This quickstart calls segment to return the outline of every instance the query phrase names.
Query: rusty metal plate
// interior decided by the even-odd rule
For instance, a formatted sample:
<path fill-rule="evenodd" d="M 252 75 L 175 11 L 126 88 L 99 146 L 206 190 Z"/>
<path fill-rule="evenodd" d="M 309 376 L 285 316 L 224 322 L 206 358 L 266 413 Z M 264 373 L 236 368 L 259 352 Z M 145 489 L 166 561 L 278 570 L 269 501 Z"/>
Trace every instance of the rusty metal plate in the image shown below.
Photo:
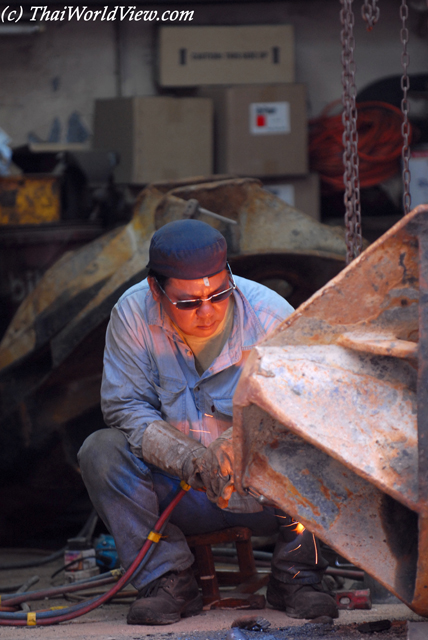
<path fill-rule="evenodd" d="M 420 205 L 366 250 L 350 265 L 297 309 L 272 335 L 252 352 L 241 378 L 234 400 L 234 441 L 236 460 L 236 486 L 239 491 L 251 490 L 285 510 L 343 555 L 372 575 L 419 614 L 428 615 L 428 479 L 428 417 L 427 404 L 428 349 L 426 333 L 428 322 L 428 205 Z"/>
<path fill-rule="evenodd" d="M 394 362 L 390 359 L 352 351 L 336 345 L 265 347 L 256 348 L 251 357 L 253 365 L 246 397 L 273 416 L 288 428 L 327 453 L 410 508 L 416 508 L 418 500 L 416 406 L 416 370 L 405 361 Z"/>
<path fill-rule="evenodd" d="M 297 520 L 354 564 L 367 571 L 399 597 L 408 603 L 412 598 L 416 575 L 417 551 L 417 527 L 418 515 L 327 454 L 298 436 L 256 405 L 251 405 L 235 413 L 234 431 L 237 425 L 244 425 L 243 436 L 247 445 L 244 456 L 245 471 L 241 479 L 243 486 L 251 487 L 253 493 L 278 506 Z"/>

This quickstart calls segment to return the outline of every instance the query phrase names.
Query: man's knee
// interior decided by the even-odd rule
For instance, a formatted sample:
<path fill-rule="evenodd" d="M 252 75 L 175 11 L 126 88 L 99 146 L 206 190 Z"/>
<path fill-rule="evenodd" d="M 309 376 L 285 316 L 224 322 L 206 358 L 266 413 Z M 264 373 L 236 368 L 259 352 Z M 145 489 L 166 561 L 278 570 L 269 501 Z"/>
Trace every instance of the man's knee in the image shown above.
<path fill-rule="evenodd" d="M 125 436 L 118 429 L 110 428 L 106 428 L 94 432 L 86 438 L 78 453 L 78 459 L 80 468 L 84 477 L 90 472 L 103 473 L 114 467 L 114 461 L 115 457 L 122 448 L 127 446 L 127 442 Z"/>

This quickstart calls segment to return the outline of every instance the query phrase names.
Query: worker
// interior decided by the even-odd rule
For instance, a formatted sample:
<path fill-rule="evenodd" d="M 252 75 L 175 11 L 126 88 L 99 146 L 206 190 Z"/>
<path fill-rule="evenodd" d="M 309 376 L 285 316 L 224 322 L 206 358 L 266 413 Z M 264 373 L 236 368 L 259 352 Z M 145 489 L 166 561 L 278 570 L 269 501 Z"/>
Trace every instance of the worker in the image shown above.
<path fill-rule="evenodd" d="M 113 309 L 107 331 L 101 392 L 101 406 L 106 424 L 113 428 L 96 431 L 85 441 L 79 453 L 82 476 L 96 510 L 114 538 L 121 563 L 126 570 L 133 562 L 162 511 L 168 504 L 182 479 L 193 487 L 176 507 L 160 541 L 144 566 L 137 571 L 132 581 L 139 594 L 128 611 L 128 624 L 169 624 L 202 611 L 202 600 L 192 568 L 193 559 L 184 535 L 207 533 L 235 526 L 249 527 L 255 536 L 278 534 L 266 598 L 272 606 L 296 618 L 337 617 L 337 607 L 331 594 L 322 590 L 321 579 L 326 566 L 312 534 L 305 530 L 300 534 L 291 518 L 272 507 L 263 507 L 251 496 L 240 496 L 233 487 L 232 400 L 242 369 L 251 349 L 294 310 L 282 297 L 260 284 L 233 275 L 228 265 L 226 241 L 220 232 L 204 222 L 190 219 L 170 222 L 154 233 L 149 250 L 148 277 L 125 292 Z"/>

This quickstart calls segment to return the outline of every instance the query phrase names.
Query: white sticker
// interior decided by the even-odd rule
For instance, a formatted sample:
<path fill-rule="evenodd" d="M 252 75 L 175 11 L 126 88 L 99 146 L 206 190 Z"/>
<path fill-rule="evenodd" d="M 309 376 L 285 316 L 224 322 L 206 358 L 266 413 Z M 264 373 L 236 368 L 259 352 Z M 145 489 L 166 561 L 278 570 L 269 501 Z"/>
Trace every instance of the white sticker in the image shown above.
<path fill-rule="evenodd" d="M 290 104 L 287 102 L 267 102 L 263 103 L 252 103 L 249 105 L 250 113 L 250 133 L 254 135 L 277 134 L 290 132 Z"/>
<path fill-rule="evenodd" d="M 265 185 L 264 188 L 288 204 L 293 207 L 295 206 L 295 194 L 294 185 L 290 184 L 279 184 L 277 185 Z"/>
<path fill-rule="evenodd" d="M 210 286 L 209 279 L 208 277 L 204 277 L 203 279 L 205 286 L 208 286 L 206 287 Z"/>
<path fill-rule="evenodd" d="M 428 204 L 428 151 L 421 152 L 413 151 L 409 160 L 409 169 L 411 173 L 410 191 L 412 208 L 421 204 Z"/>

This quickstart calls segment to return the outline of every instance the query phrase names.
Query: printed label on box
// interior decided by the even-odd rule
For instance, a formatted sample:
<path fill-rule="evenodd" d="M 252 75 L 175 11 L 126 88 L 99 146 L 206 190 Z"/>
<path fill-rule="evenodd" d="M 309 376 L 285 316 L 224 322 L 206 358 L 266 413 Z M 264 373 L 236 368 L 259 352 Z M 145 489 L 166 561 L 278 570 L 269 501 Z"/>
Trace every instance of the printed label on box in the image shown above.
<path fill-rule="evenodd" d="M 428 204 L 428 150 L 422 151 L 412 151 L 409 161 L 409 169 L 411 173 L 410 189 L 411 203 L 412 208 L 421 204 Z"/>
<path fill-rule="evenodd" d="M 265 185 L 264 188 L 288 204 L 293 207 L 295 206 L 295 192 L 293 184 L 282 184 L 280 185 Z"/>
<path fill-rule="evenodd" d="M 252 103 L 249 105 L 250 113 L 250 133 L 254 135 L 277 134 L 290 133 L 290 104 L 287 102 L 266 102 L 264 103 Z"/>

